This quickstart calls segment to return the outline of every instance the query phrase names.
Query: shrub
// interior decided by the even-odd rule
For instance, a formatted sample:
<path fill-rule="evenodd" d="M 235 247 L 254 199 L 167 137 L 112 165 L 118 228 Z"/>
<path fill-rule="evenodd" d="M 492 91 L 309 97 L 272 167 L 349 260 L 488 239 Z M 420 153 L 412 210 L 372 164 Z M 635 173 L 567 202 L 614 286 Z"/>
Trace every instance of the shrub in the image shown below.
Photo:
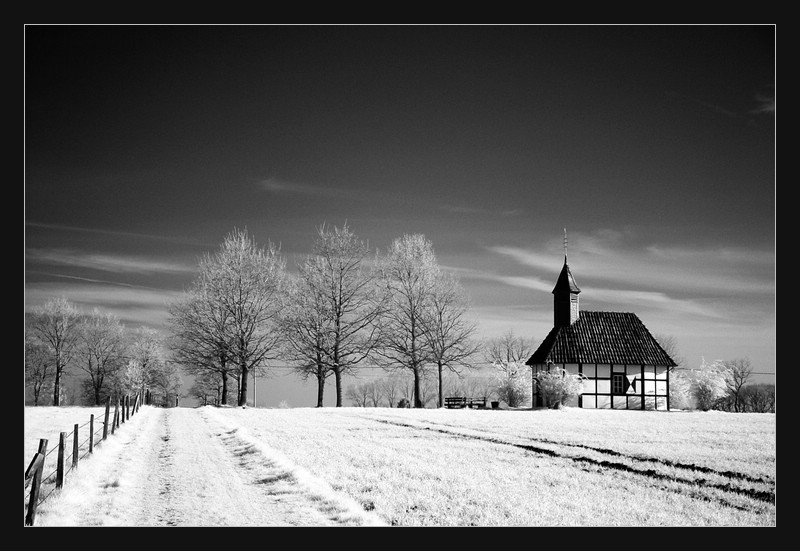
<path fill-rule="evenodd" d="M 571 398 L 579 395 L 582 391 L 584 377 L 582 375 L 572 374 L 568 372 L 563 368 L 551 367 L 549 371 L 539 372 L 536 378 L 538 383 L 539 391 L 547 406 L 554 409 L 559 408 L 567 401 Z"/>
<path fill-rule="evenodd" d="M 707 411 L 713 408 L 720 398 L 724 397 L 726 392 L 725 377 L 725 369 L 723 363 L 718 360 L 710 364 L 706 363 L 703 358 L 701 366 L 697 369 L 690 372 L 690 376 L 692 380 L 692 393 L 696 403 L 697 408 L 703 411 Z"/>
<path fill-rule="evenodd" d="M 493 365 L 496 371 L 495 373 L 496 381 L 494 392 L 498 399 L 507 403 L 510 408 L 518 407 L 522 405 L 529 399 L 530 393 L 530 368 L 517 362 L 507 361 L 496 361 Z"/>
<path fill-rule="evenodd" d="M 692 381 L 686 376 L 673 370 L 670 374 L 669 395 L 671 409 L 691 409 L 693 405 L 692 402 Z"/>

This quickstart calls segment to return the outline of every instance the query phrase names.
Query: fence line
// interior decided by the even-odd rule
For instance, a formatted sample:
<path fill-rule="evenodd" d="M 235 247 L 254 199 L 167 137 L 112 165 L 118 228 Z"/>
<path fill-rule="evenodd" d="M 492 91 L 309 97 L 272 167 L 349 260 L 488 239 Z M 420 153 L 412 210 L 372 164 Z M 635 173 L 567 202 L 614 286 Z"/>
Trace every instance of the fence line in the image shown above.
<path fill-rule="evenodd" d="M 95 447 L 108 438 L 108 434 L 111 398 L 106 399 L 104 418 L 101 429 L 94 430 L 94 414 L 90 414 L 90 420 L 82 425 L 75 424 L 71 432 L 60 432 L 58 446 L 48 450 L 48 439 L 40 439 L 39 447 L 24 474 L 24 490 L 30 486 L 30 492 L 24 495 L 24 499 L 27 503 L 25 518 L 25 526 L 34 526 L 37 507 L 47 500 L 55 491 L 62 488 L 67 475 L 78 467 L 80 460 L 93 453 Z M 151 396 L 149 391 L 142 400 L 141 392 L 133 395 L 133 404 L 129 395 L 115 401 L 114 416 L 110 426 L 112 436 L 117 428 L 139 410 L 143 403 L 149 405 Z M 48 456 L 53 453 L 57 454 L 55 469 L 44 477 L 44 469 Z M 81 429 L 89 425 L 88 435 L 81 443 L 80 438 Z M 67 454 L 67 440 L 72 439 L 71 453 Z M 42 485 L 48 485 L 49 491 L 42 497 Z M 83 447 L 88 447 L 87 451 L 81 455 L 79 450 Z M 95 438 L 99 434 L 103 434 L 96 442 Z"/>

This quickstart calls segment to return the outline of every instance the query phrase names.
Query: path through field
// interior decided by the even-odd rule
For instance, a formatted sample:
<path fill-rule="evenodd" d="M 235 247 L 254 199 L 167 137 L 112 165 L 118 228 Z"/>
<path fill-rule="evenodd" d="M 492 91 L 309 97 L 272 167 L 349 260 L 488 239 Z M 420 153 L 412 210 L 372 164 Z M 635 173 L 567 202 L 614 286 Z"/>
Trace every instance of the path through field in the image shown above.
<path fill-rule="evenodd" d="M 145 408 L 119 429 L 114 437 L 104 442 L 94 457 L 81 466 L 59 495 L 47 506 L 58 514 L 47 515 L 47 507 L 41 511 L 39 524 L 82 526 L 114 525 L 145 526 L 303 526 L 358 525 L 373 521 L 341 497 L 313 489 L 313 475 L 298 476 L 299 471 L 240 434 L 241 430 L 224 426 L 204 409 L 170 408 Z"/>

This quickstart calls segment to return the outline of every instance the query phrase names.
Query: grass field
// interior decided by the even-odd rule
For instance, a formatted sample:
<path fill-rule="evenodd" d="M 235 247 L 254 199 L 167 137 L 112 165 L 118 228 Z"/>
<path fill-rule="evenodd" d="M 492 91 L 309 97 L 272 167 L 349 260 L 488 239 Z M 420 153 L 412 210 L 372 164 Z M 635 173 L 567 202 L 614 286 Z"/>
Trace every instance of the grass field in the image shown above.
<path fill-rule="evenodd" d="M 776 526 L 776 414 L 736 414 L 717 412 L 672 412 L 563 409 L 534 411 L 359 408 L 242 409 L 205 407 L 205 411 L 229 431 L 326 481 L 334 490 L 357 501 L 366 510 L 376 513 L 389 525 L 412 526 Z M 38 423 L 39 416 L 53 424 L 60 409 L 70 417 L 60 430 L 71 430 L 77 408 L 26 408 L 26 465 L 45 426 Z"/>
<path fill-rule="evenodd" d="M 775 526 L 775 415 L 710 412 L 657 412 L 566 409 L 529 411 L 455 410 L 414 410 L 367 408 L 260 410 L 227 408 L 214 411 L 234 426 L 244 428 L 255 440 L 282 452 L 289 460 L 318 475 L 394 525 L 673 526 Z"/>

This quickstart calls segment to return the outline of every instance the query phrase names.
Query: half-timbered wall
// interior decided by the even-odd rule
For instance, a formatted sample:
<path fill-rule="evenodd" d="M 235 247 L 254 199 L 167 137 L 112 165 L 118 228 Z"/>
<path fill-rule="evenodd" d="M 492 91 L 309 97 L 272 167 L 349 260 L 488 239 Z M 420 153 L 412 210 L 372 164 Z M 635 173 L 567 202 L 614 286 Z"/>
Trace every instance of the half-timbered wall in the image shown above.
<path fill-rule="evenodd" d="M 667 410 L 669 389 L 668 368 L 662 366 L 611 364 L 560 364 L 569 373 L 582 375 L 584 379 L 582 394 L 571 402 L 563 405 L 594 409 L 632 409 Z M 548 368 L 542 365 L 533 365 L 534 373 Z M 539 399 L 535 404 L 542 405 Z M 534 384 L 534 393 L 538 392 Z"/>

